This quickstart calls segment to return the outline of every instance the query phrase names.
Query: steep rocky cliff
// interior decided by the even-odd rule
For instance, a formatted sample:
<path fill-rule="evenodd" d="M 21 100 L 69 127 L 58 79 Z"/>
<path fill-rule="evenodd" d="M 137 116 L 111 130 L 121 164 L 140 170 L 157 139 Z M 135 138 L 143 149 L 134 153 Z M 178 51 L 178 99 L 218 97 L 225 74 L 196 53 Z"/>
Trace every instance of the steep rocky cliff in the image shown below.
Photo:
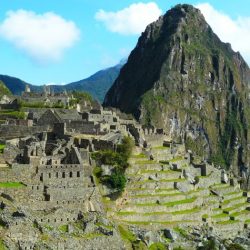
<path fill-rule="evenodd" d="M 249 138 L 250 110 L 249 104 L 250 72 L 249 67 L 240 54 L 233 51 L 230 45 L 221 41 L 206 22 L 203 16 L 199 10 L 189 5 L 178 5 L 162 16 L 155 22 L 149 25 L 139 39 L 136 47 L 132 52 L 127 63 L 122 69 L 118 78 L 105 97 L 104 105 L 120 108 L 124 112 L 131 113 L 145 125 L 152 125 L 163 128 L 175 137 L 185 141 L 187 148 L 192 150 L 197 154 L 227 168 L 231 165 L 235 166 L 235 171 L 246 167 L 250 161 L 249 146 L 250 136 Z"/>

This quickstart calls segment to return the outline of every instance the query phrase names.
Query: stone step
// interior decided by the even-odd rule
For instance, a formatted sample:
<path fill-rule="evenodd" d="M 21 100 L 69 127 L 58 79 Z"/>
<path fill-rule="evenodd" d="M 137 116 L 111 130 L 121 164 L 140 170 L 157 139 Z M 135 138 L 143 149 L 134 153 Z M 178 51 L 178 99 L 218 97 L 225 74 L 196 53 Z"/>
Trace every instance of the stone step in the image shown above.
<path fill-rule="evenodd" d="M 242 210 L 242 211 L 231 214 L 230 215 L 230 219 L 233 220 L 237 220 L 244 221 L 244 222 L 248 220 L 250 220 L 250 210 Z"/>
<path fill-rule="evenodd" d="M 170 195 L 169 194 L 165 195 L 157 195 L 159 194 L 153 195 L 146 195 L 130 196 L 129 198 L 129 202 L 134 204 L 145 203 L 155 203 L 158 201 L 161 203 L 165 203 L 173 201 L 183 200 L 188 198 L 188 195 L 186 195 L 178 193 L 174 194 L 174 193 Z"/>
<path fill-rule="evenodd" d="M 247 198 L 242 196 L 240 197 L 236 197 L 228 200 L 224 200 L 220 205 L 222 209 L 225 209 L 233 206 L 234 205 L 246 202 L 247 200 Z"/>
<path fill-rule="evenodd" d="M 250 207 L 250 204 L 246 202 L 242 203 L 240 203 L 231 207 L 229 207 L 225 209 L 223 209 L 223 212 L 231 215 L 232 214 L 238 212 L 239 212 L 246 209 Z"/>
<path fill-rule="evenodd" d="M 161 189 L 165 189 L 174 188 L 174 183 L 177 182 L 181 182 L 186 180 L 184 179 L 179 179 L 167 180 L 163 180 L 163 179 L 159 181 L 150 180 L 142 181 L 141 180 L 139 177 L 138 179 L 133 181 L 133 183 L 131 183 L 131 186 L 134 188 L 152 189 L 157 188 Z"/>
<path fill-rule="evenodd" d="M 230 216 L 229 215 L 224 213 L 222 213 L 215 215 L 211 216 L 211 220 L 214 222 L 226 221 L 230 220 Z"/>
<path fill-rule="evenodd" d="M 240 221 L 230 220 L 226 221 L 221 221 L 214 224 L 215 231 L 218 231 L 219 233 L 224 232 L 228 232 L 230 233 L 230 237 L 234 232 L 235 236 L 238 234 L 238 231 L 242 231 L 244 227 L 244 222 Z M 232 228 L 234 229 L 232 232 Z"/>
<path fill-rule="evenodd" d="M 202 200 L 198 198 L 191 198 L 193 199 L 189 199 L 166 203 L 159 204 L 155 203 L 149 203 L 133 204 L 128 202 L 122 209 L 122 211 L 127 212 L 147 213 L 156 212 L 174 212 L 182 210 L 192 209 L 194 208 L 201 207 L 202 203 Z"/>
<path fill-rule="evenodd" d="M 120 220 L 121 223 L 129 224 L 130 225 L 134 225 L 142 227 L 142 226 L 147 227 L 153 228 L 157 230 L 158 229 L 166 228 L 170 228 L 181 227 L 189 225 L 190 226 L 195 226 L 200 225 L 201 221 L 199 220 L 192 220 L 184 219 L 186 220 L 176 221 L 160 221 L 162 222 L 154 221 L 132 221 Z"/>
<path fill-rule="evenodd" d="M 139 164 L 135 164 L 131 165 L 126 171 L 126 174 L 136 174 L 140 171 L 145 170 L 143 171 L 149 170 L 160 171 L 169 169 L 169 167 L 167 166 L 162 166 L 162 165 L 158 163 L 153 163 L 155 164 L 143 164 L 145 165 Z"/>
<path fill-rule="evenodd" d="M 173 188 L 165 189 L 154 189 L 156 188 L 151 189 L 143 188 L 145 189 L 141 188 L 127 188 L 126 191 L 129 196 L 131 195 L 135 196 L 136 195 L 140 195 L 157 194 L 172 194 L 178 192 L 177 190 Z"/>
<path fill-rule="evenodd" d="M 202 213 L 200 209 L 193 209 L 189 210 L 185 210 L 171 213 L 166 213 L 162 212 L 158 213 L 154 212 L 150 213 L 133 213 L 119 212 L 115 215 L 118 216 L 120 220 L 133 221 L 153 221 L 157 222 L 166 221 L 177 221 L 184 220 L 188 218 L 190 220 L 202 220 Z"/>
<path fill-rule="evenodd" d="M 141 170 L 136 173 L 136 178 L 141 177 L 141 180 L 148 180 L 150 179 L 159 180 L 159 181 L 163 179 L 167 180 L 170 179 L 178 179 L 181 175 L 181 173 L 176 171 L 167 170 L 165 171 L 147 170 Z M 132 173 L 128 174 L 128 177 L 134 177 L 135 175 L 135 173 L 131 174 Z"/>
<path fill-rule="evenodd" d="M 222 209 L 217 207 L 217 208 L 212 209 L 211 214 L 211 216 L 215 216 L 216 215 L 224 213 L 223 212 L 223 210 Z"/>
<path fill-rule="evenodd" d="M 230 193 L 236 191 L 234 186 L 231 186 L 227 184 L 223 184 L 222 186 L 214 186 L 209 189 L 214 190 L 217 192 L 221 195 L 226 195 L 224 194 Z"/>
<path fill-rule="evenodd" d="M 225 194 L 224 197 L 225 200 L 234 198 L 238 197 L 242 197 L 243 196 L 243 192 L 233 191 L 235 192 L 227 193 Z"/>

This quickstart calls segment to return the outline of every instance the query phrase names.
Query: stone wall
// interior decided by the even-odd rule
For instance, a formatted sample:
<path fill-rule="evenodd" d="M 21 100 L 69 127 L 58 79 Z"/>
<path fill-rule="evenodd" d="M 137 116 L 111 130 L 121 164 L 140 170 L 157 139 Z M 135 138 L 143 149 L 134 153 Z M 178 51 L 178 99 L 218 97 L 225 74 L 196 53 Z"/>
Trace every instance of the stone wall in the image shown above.
<path fill-rule="evenodd" d="M 24 137 L 29 136 L 33 134 L 40 133 L 44 131 L 48 131 L 52 129 L 51 128 L 45 124 L 46 125 L 40 126 L 36 126 L 30 127 L 24 126 L 6 125 L 1 125 L 0 128 L 0 138 L 5 139 L 11 139 Z"/>
<path fill-rule="evenodd" d="M 66 124 L 67 132 L 71 132 L 85 134 L 98 134 L 100 131 L 100 124 L 95 124 L 94 122 L 78 121 L 67 121 Z"/>

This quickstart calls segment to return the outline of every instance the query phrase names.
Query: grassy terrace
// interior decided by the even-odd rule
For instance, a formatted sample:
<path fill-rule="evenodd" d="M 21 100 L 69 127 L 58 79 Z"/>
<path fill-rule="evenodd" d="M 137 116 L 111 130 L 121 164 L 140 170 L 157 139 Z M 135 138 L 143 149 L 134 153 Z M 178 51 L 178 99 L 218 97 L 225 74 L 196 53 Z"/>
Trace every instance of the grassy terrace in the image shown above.
<path fill-rule="evenodd" d="M 231 192 L 224 194 L 224 196 L 228 196 L 236 194 L 241 194 L 242 197 L 242 193 L 237 191 L 233 191 L 235 192 Z"/>
<path fill-rule="evenodd" d="M 121 222 L 128 224 L 141 225 L 145 225 L 145 226 L 154 224 L 165 225 L 173 226 L 183 224 L 191 224 L 195 222 L 200 222 L 198 221 L 187 220 L 177 221 L 164 221 L 160 222 L 156 221 L 124 221 L 124 220 Z"/>
<path fill-rule="evenodd" d="M 224 205 L 228 204 L 233 201 L 239 200 L 245 197 L 241 196 L 240 196 L 238 197 L 233 198 L 231 199 L 225 200 L 220 204 Z"/>
<path fill-rule="evenodd" d="M 217 219 L 215 218 L 222 218 L 227 217 L 230 215 L 223 213 L 215 215 L 214 214 L 211 218 Z"/>
<path fill-rule="evenodd" d="M 131 211 L 121 211 L 116 213 L 119 215 L 125 215 L 123 216 L 130 215 L 138 215 L 136 214 L 144 216 L 161 215 L 176 215 L 191 214 L 196 213 L 201 211 L 201 209 L 199 208 L 194 208 L 192 209 L 183 210 L 172 212 L 158 212 L 142 213 L 138 213 L 133 211 L 129 212 Z"/>
<path fill-rule="evenodd" d="M 242 210 L 244 211 L 236 212 L 231 214 L 230 217 L 235 217 L 246 214 L 249 214 L 250 217 L 250 211 L 248 210 Z M 250 223 L 250 220 L 249 221 Z"/>
<path fill-rule="evenodd" d="M 0 154 L 2 154 L 4 150 L 5 146 L 4 144 L 0 144 Z"/>
<path fill-rule="evenodd" d="M 226 221 L 222 221 L 216 223 L 218 224 L 223 225 L 233 224 L 239 222 L 238 220 L 230 220 Z"/>
<path fill-rule="evenodd" d="M 163 150 L 168 149 L 171 147 L 163 146 L 158 146 L 151 148 L 157 150 Z"/>
<path fill-rule="evenodd" d="M 145 180 L 137 182 L 136 183 L 140 185 L 141 184 L 149 183 L 160 182 L 181 182 L 185 181 L 185 179 L 181 179 L 177 178 L 179 179 L 162 179 L 157 181 L 153 180 Z"/>
<path fill-rule="evenodd" d="M 181 156 L 177 156 L 179 157 L 174 158 L 168 161 L 172 163 L 177 162 L 185 159 Z"/>
<path fill-rule="evenodd" d="M 192 194 L 198 193 L 204 189 L 200 189 L 191 191 L 184 193 L 181 192 L 177 190 L 173 189 L 158 189 L 160 190 L 156 190 L 155 189 L 156 193 L 145 194 L 131 195 L 131 197 L 136 198 L 159 197 L 177 196 L 179 195 L 184 196 Z M 164 193 L 160 194 L 158 193 L 163 191 L 174 191 L 176 192 L 166 193 Z M 138 190 L 140 190 L 139 188 Z"/>
<path fill-rule="evenodd" d="M 169 193 L 157 194 L 143 194 L 135 195 L 131 195 L 131 198 L 145 198 L 149 197 L 147 198 L 154 197 L 164 197 L 173 196 L 177 196 L 181 195 L 181 196 L 185 195 L 179 192 L 175 192 L 177 193 L 171 193 L 167 194 Z"/>
<path fill-rule="evenodd" d="M 230 212 L 236 209 L 246 205 L 250 203 L 244 202 L 244 203 L 240 203 L 231 207 L 224 209 L 223 210 L 223 211 L 228 212 Z"/>
<path fill-rule="evenodd" d="M 144 160 L 140 161 L 137 161 L 135 164 L 141 165 L 146 164 L 157 164 L 157 161 L 149 160 Z"/>
<path fill-rule="evenodd" d="M 163 203 L 157 204 L 159 203 L 139 203 L 133 205 L 140 206 L 162 206 L 173 207 L 173 206 L 185 204 L 192 203 L 198 198 L 196 197 L 191 198 L 182 200 L 180 200 L 171 202 Z"/>
<path fill-rule="evenodd" d="M 134 159 L 141 159 L 146 158 L 146 155 L 145 155 L 143 153 L 136 155 L 132 155 L 131 158 Z"/>
<path fill-rule="evenodd" d="M 21 188 L 26 186 L 22 183 L 18 182 L 0 182 L 0 188 Z"/>
<path fill-rule="evenodd" d="M 164 170 L 160 171 L 154 170 L 141 170 L 140 173 L 142 174 L 146 173 L 145 174 L 149 173 L 150 174 L 160 173 L 173 174 L 178 174 L 178 172 L 177 171 L 169 170 Z"/>

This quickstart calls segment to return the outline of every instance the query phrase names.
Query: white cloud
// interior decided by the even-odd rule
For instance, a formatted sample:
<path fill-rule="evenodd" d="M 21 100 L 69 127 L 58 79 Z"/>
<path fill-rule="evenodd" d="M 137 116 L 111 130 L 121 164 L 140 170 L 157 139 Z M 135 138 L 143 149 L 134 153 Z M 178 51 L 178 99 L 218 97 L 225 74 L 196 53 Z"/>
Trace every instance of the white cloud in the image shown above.
<path fill-rule="evenodd" d="M 62 57 L 65 50 L 73 46 L 75 42 L 79 39 L 80 33 L 74 22 L 66 20 L 52 12 L 48 12 L 43 14 L 36 14 L 35 12 L 22 10 L 8 12 L 5 20 L 0 25 L 0 36 L 15 45 L 19 49 L 25 52 L 32 58 L 41 63 L 45 63 L 58 60 Z"/>
<path fill-rule="evenodd" d="M 148 3 L 137 3 L 133 4 L 126 8 L 116 12 L 107 12 L 103 10 L 98 11 L 95 16 L 96 20 L 103 22 L 107 29 L 113 32 L 118 33 L 124 35 L 135 35 L 139 34 L 144 31 L 147 25 L 154 21 L 156 21 L 161 14 L 162 14 L 162 10 L 158 7 L 156 3 L 152 2 Z"/>
<path fill-rule="evenodd" d="M 67 84 L 64 82 L 58 83 L 54 82 L 50 82 L 43 85 L 49 86 L 56 85 L 61 85 L 62 86 Z"/>
<path fill-rule="evenodd" d="M 235 51 L 239 51 L 248 62 L 250 65 L 250 17 L 239 17 L 234 20 L 229 16 L 215 9 L 208 3 L 198 4 L 196 7 L 199 8 L 205 17 L 206 21 L 207 21 L 214 31 L 220 38 L 223 42 L 227 42 L 231 43 L 232 47 Z"/>

